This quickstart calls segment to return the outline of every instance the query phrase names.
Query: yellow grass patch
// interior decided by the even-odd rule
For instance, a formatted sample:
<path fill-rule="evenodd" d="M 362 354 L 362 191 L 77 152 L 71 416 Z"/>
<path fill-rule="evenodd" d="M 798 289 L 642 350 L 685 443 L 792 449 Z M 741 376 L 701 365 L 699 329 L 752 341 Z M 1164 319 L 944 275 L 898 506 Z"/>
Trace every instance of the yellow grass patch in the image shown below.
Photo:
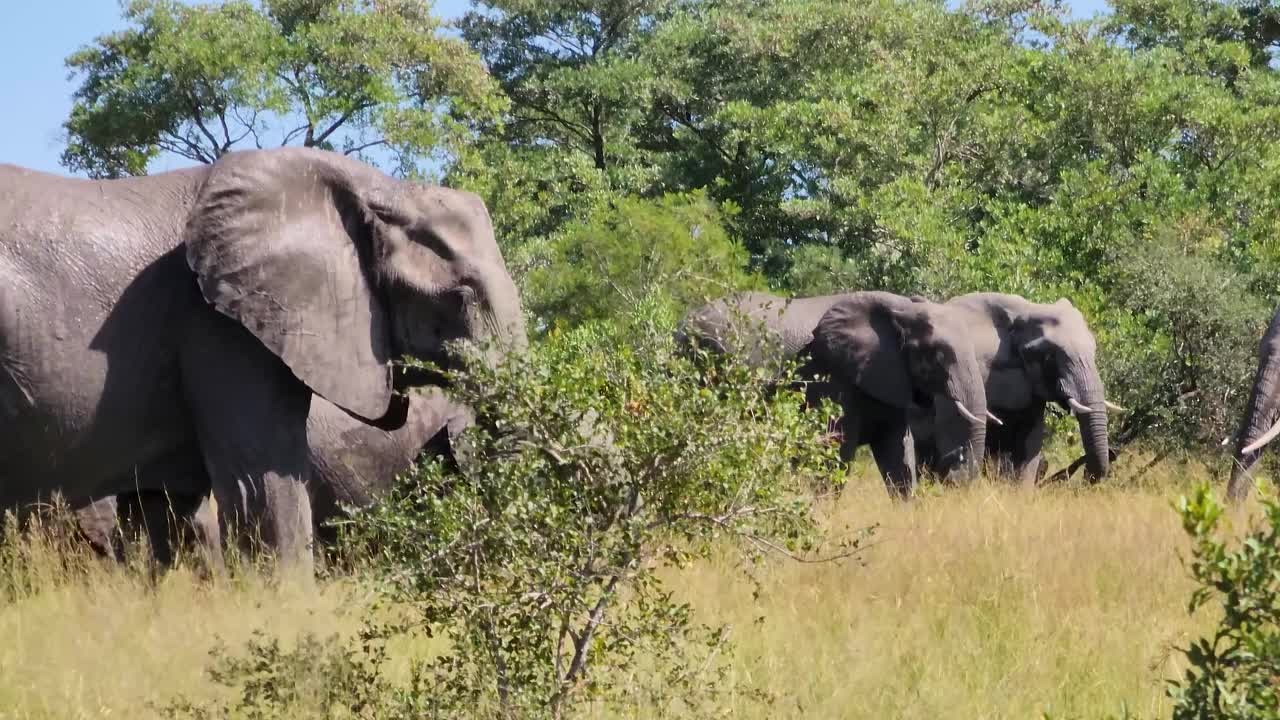
<path fill-rule="evenodd" d="M 764 593 L 756 600 L 729 554 L 678 574 L 672 586 L 697 609 L 700 620 L 733 624 L 732 674 L 774 696 L 771 707 L 733 700 L 736 718 L 987 718 L 1096 717 L 1119 712 L 1124 702 L 1141 717 L 1169 715 L 1162 678 L 1177 676 L 1183 667 L 1170 648 L 1207 629 L 1208 617 L 1188 618 L 1184 608 L 1191 586 L 1180 560 L 1188 546 L 1171 505 L 1182 484 L 1166 478 L 1139 486 L 1025 491 L 983 483 L 971 488 L 929 492 L 911 504 L 891 503 L 873 472 L 863 472 L 827 510 L 833 529 L 881 524 L 863 563 L 801 565 L 779 559 L 763 568 Z M 220 638 L 235 649 L 256 629 L 266 629 L 290 643 L 302 632 L 351 633 L 367 600 L 348 582 L 321 582 L 317 591 L 273 587 L 253 576 L 210 584 L 181 569 L 153 583 L 143 573 L 90 562 L 90 569 L 68 581 L 52 569 L 15 600 L 0 606 L 0 718 L 155 718 L 154 706 L 180 695 L 199 700 L 218 692 L 204 674 L 209 651 Z M 32 562 L 59 565 L 52 553 L 36 553 Z"/>

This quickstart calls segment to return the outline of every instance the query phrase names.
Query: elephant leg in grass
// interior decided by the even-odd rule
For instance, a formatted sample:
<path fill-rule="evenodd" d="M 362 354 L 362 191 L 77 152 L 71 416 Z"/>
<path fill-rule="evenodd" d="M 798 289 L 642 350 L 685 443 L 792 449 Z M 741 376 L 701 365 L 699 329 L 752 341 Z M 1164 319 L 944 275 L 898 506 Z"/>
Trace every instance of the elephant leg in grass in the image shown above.
<path fill-rule="evenodd" d="M 887 423 L 879 429 L 870 442 L 873 456 L 891 494 L 903 499 L 910 498 L 916 490 L 917 480 L 914 442 L 905 416 L 895 423 Z"/>
<path fill-rule="evenodd" d="M 172 496 L 159 491 L 143 491 L 136 493 L 126 493 L 116 497 L 118 523 L 128 532 L 139 529 L 146 534 L 156 562 L 163 567 L 172 566 L 179 552 L 194 552 L 199 566 L 205 574 L 220 575 L 225 571 L 221 545 L 221 529 L 209 495 Z"/>
<path fill-rule="evenodd" d="M 1023 487 L 1035 487 L 1047 468 L 1043 455 L 1043 446 L 1046 430 L 1044 418 L 1045 406 L 1044 402 L 1034 402 L 1031 407 L 1020 410 L 996 410 L 997 414 L 1004 419 L 1004 425 L 991 431 L 989 450 L 997 461 L 996 470 L 997 477 L 1007 477 Z"/>
<path fill-rule="evenodd" d="M 76 517 L 81 533 L 100 554 L 123 560 L 123 541 L 140 533 L 146 536 L 154 560 L 162 567 L 172 566 L 180 549 L 194 552 L 202 571 L 213 576 L 224 571 L 220 529 L 208 490 L 208 480 L 200 454 L 192 449 L 172 453 L 143 467 L 117 484 L 137 489 L 98 499 L 75 509 Z M 182 480 L 172 485 L 193 489 L 189 491 L 158 490 L 164 480 Z"/>
<path fill-rule="evenodd" d="M 874 458 L 890 495 L 897 498 L 909 498 L 914 492 L 917 482 L 914 441 L 911 435 L 906 412 L 880 402 L 864 394 L 859 394 L 845 405 L 841 425 L 844 436 L 840 448 L 840 460 L 846 464 L 851 461 L 860 445 L 869 444 Z"/>
<path fill-rule="evenodd" d="M 234 536 L 242 548 L 251 548 L 259 542 L 289 557 L 280 557 L 305 578 L 311 577 L 314 565 L 312 518 L 307 484 L 309 465 L 306 423 L 312 397 L 309 388 L 292 381 L 289 368 L 255 340 L 244 327 L 221 315 L 209 313 L 197 315 L 182 354 L 183 388 L 228 543 Z"/>

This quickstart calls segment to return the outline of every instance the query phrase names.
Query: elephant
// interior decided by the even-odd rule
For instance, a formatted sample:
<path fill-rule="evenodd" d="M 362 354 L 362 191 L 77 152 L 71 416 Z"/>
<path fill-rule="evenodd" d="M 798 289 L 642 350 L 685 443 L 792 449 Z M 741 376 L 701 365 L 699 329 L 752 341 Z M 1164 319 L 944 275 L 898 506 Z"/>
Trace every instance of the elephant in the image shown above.
<path fill-rule="evenodd" d="M 308 467 L 307 422 L 313 398 L 323 398 L 358 421 L 391 430 L 406 422 L 408 407 L 396 391 L 437 382 L 434 372 L 393 372 L 393 360 L 409 355 L 448 367 L 458 359 L 454 341 L 484 345 L 493 360 L 520 344 L 526 333 L 518 293 L 503 261 L 484 202 L 471 193 L 399 180 L 338 152 L 294 147 L 227 152 L 211 164 L 141 177 L 101 180 L 68 178 L 10 165 L 0 169 L 0 507 L 22 506 L 57 492 L 74 503 L 137 490 L 192 496 L 207 485 L 240 540 L 258 536 L 281 569 L 311 570 L 312 504 L 306 491 Z"/>
<path fill-rule="evenodd" d="M 735 294 L 709 303 L 687 313 L 678 326 L 675 335 L 677 345 L 687 350 L 697 348 L 719 354 L 733 354 L 755 367 L 779 369 L 781 363 L 799 358 L 802 362 L 795 377 L 775 376 L 777 383 L 804 390 L 807 404 L 815 408 L 824 397 L 838 402 L 837 392 L 827 380 L 817 376 L 812 366 L 799 356 L 812 340 L 812 333 L 825 312 L 848 294 L 834 294 L 814 297 L 786 298 L 764 292 L 750 291 Z"/>
<path fill-rule="evenodd" d="M 932 407 L 937 416 L 936 441 L 956 468 L 971 476 L 983 462 L 988 415 L 984 384 L 963 317 L 953 308 L 919 298 L 909 298 L 885 292 L 869 291 L 851 293 L 836 301 L 820 318 L 803 353 L 810 357 L 815 372 L 828 377 L 843 409 L 841 459 L 848 462 L 858 446 L 868 444 L 891 495 L 901 498 L 912 496 L 917 480 L 914 446 L 909 419 L 915 408 Z"/>
<path fill-rule="evenodd" d="M 1032 487 L 1043 473 L 1044 414 L 1048 403 L 1056 403 L 1074 415 L 1081 429 L 1086 478 L 1095 483 L 1107 474 L 1111 458 L 1107 432 L 1107 410 L 1123 410 L 1105 399 L 1104 385 L 1096 364 L 1096 341 L 1083 315 L 1064 297 L 1051 304 L 1033 303 L 1018 295 L 980 292 L 958 296 L 944 303 L 962 314 L 981 365 L 989 411 L 1003 420 L 1001 425 L 988 428 L 988 452 L 1023 485 Z M 930 439 L 936 419 L 926 414 L 913 417 L 913 433 L 920 444 L 917 449 L 925 468 L 938 456 L 938 448 Z"/>
<path fill-rule="evenodd" d="M 1258 353 L 1258 363 L 1249 400 L 1236 437 L 1236 443 L 1227 491 L 1228 501 L 1238 503 L 1246 499 L 1253 487 L 1250 471 L 1260 458 L 1263 448 L 1280 434 L 1280 354 L 1280 308 L 1278 308 L 1260 342 Z"/>
<path fill-rule="evenodd" d="M 715 353 L 734 353 L 758 368 L 796 358 L 799 363 L 794 377 L 778 377 L 778 382 L 804 391 L 806 407 L 817 407 L 825 398 L 841 406 L 841 386 L 815 364 L 810 351 L 814 331 L 825 314 L 840 301 L 861 296 L 854 292 L 788 299 L 762 292 L 743 292 L 707 304 L 688 313 L 677 328 L 676 342 L 686 348 L 699 347 Z M 920 294 L 901 298 L 883 293 L 875 297 L 886 299 L 891 297 L 931 307 L 936 305 Z M 853 438 L 853 444 L 842 444 L 841 456 L 847 463 L 859 443 Z M 842 422 L 839 417 L 829 420 L 829 429 L 839 436 Z M 954 455 L 946 471 L 961 469 L 960 455 Z M 924 411 L 920 406 L 911 405 L 910 414 Z"/>
<path fill-rule="evenodd" d="M 434 454 L 456 464 L 454 444 L 461 431 L 474 422 L 470 409 L 449 399 L 440 388 L 432 387 L 410 394 L 406 423 L 389 431 L 356 419 L 323 398 L 313 397 L 307 421 L 310 472 L 308 486 L 316 540 L 331 547 L 336 541 L 336 530 L 328 521 L 344 517 L 344 507 L 367 507 L 391 489 L 395 477 L 409 469 L 420 453 Z M 144 532 L 159 564 L 171 565 L 176 546 L 194 547 L 202 565 L 214 574 L 222 572 L 221 529 L 208 495 L 172 495 L 150 489 L 99 498 L 74 510 L 79 531 L 99 553 L 120 559 L 123 548 L 118 542 L 122 537 Z M 198 468 L 201 458 L 193 452 L 183 461 Z"/>

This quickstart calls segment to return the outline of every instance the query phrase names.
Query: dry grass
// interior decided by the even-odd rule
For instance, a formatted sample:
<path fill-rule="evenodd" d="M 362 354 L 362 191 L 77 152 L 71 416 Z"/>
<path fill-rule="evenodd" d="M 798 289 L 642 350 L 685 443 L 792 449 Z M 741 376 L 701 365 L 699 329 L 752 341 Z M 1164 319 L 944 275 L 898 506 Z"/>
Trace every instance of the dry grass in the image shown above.
<path fill-rule="evenodd" d="M 1169 501 L 1175 494 L 1148 489 L 1021 492 L 987 485 L 935 495 L 906 507 L 890 504 L 876 477 L 855 481 L 833 510 L 833 523 L 853 527 L 879 521 L 876 543 L 861 565 L 830 566 L 777 563 L 767 571 L 764 596 L 753 602 L 747 586 L 725 561 L 681 579 L 690 599 L 708 616 L 735 621 L 738 655 L 734 670 L 775 696 L 774 706 L 747 716 L 813 718 L 979 718 L 1100 717 L 1120 710 L 1123 701 L 1141 717 L 1168 716 L 1162 679 L 1181 673 L 1170 645 L 1185 644 L 1189 632 L 1202 630 L 1184 612 L 1191 586 L 1179 559 L 1187 544 Z"/>
<path fill-rule="evenodd" d="M 778 561 L 764 569 L 764 594 L 757 600 L 728 556 L 681 574 L 675 586 L 706 618 L 734 624 L 733 674 L 776 698 L 769 708 L 738 702 L 735 717 L 874 718 L 976 718 L 1103 717 L 1127 704 L 1140 717 L 1168 716 L 1162 680 L 1181 671 L 1171 647 L 1204 628 L 1206 618 L 1188 619 L 1184 607 L 1191 586 L 1179 559 L 1187 544 L 1170 504 L 1182 485 L 1167 479 L 1104 489 L 1023 491 L 986 485 L 931 494 L 908 506 L 890 503 L 873 473 L 863 473 L 829 510 L 834 528 L 881 524 L 864 564 L 804 565 Z M 220 638 L 234 648 L 260 627 L 288 640 L 303 632 L 349 632 L 365 602 L 349 582 L 321 582 L 318 592 L 270 586 L 251 573 L 236 581 L 207 584 L 181 569 L 152 584 L 144 574 L 93 563 L 67 574 L 51 553 L 36 552 L 31 563 L 50 568 L 45 574 L 7 562 L 0 571 L 32 576 L 28 590 L 0 603 L 0 718 L 154 718 L 151 706 L 181 694 L 197 700 L 216 692 L 203 673 L 209 651 Z"/>
<path fill-rule="evenodd" d="M 139 563 L 123 568 L 64 547 L 64 543 L 37 540 L 7 541 L 3 581 L 6 592 L 0 598 L 0 720 L 159 717 L 156 707 L 180 695 L 198 699 L 214 697 L 218 691 L 205 675 L 210 650 L 220 641 L 239 648 L 256 629 L 290 639 L 309 631 L 323 634 L 352 631 L 360 620 L 348 610 L 362 606 L 362 598 L 350 583 L 322 583 L 317 591 L 300 586 L 272 584 L 255 572 L 237 573 L 236 579 L 211 584 L 183 566 L 155 579 Z"/>

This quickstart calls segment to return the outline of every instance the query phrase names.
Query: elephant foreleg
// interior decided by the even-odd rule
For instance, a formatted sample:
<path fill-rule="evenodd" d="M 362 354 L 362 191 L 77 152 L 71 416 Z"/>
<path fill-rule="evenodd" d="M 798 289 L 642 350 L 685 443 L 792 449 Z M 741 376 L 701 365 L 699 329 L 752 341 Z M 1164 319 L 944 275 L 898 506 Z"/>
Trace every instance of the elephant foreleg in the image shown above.
<path fill-rule="evenodd" d="M 877 433 L 871 444 L 874 458 L 891 495 L 901 499 L 908 499 L 914 494 L 917 482 L 914 439 L 904 416 L 897 421 L 888 424 Z"/>
<path fill-rule="evenodd" d="M 117 517 L 117 499 L 114 495 L 93 500 L 75 508 L 76 523 L 80 533 L 94 550 L 102 556 L 112 558 L 118 561 L 123 560 L 123 549 L 120 536 L 120 528 Z"/>
<path fill-rule="evenodd" d="M 1014 478 L 1022 487 L 1034 488 L 1043 473 L 1041 469 L 1044 464 L 1043 451 L 1043 444 L 1045 433 L 1045 425 L 1042 407 L 1040 412 L 1032 414 L 1025 432 L 1020 438 L 1014 449 L 1013 466 Z"/>
<path fill-rule="evenodd" d="M 183 387 L 204 462 L 228 539 L 234 536 L 242 547 L 251 548 L 259 541 L 285 568 L 298 570 L 303 577 L 310 577 L 314 566 L 312 513 L 307 487 L 309 471 L 307 420 L 312 392 L 296 380 L 289 369 L 242 327 L 229 319 L 209 311 L 194 323 L 182 359 Z"/>
<path fill-rule="evenodd" d="M 842 463 L 846 465 L 852 461 L 856 454 L 856 450 L 862 442 L 862 422 L 858 413 L 846 407 L 842 416 L 837 420 L 840 431 L 839 457 Z"/>

